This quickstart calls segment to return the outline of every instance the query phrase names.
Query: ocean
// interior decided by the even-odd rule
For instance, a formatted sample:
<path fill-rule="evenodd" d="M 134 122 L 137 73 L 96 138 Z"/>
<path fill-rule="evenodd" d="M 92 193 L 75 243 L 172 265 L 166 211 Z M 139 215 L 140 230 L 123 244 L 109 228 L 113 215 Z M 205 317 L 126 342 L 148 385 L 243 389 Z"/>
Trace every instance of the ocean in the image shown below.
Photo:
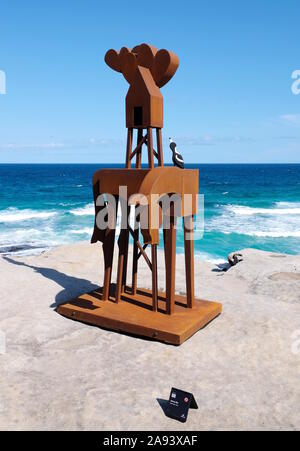
<path fill-rule="evenodd" d="M 186 168 L 199 168 L 199 192 L 204 195 L 204 238 L 195 240 L 195 254 L 202 259 L 222 263 L 230 252 L 245 248 L 252 248 L 281 253 L 300 254 L 300 164 L 272 165 L 243 165 L 237 164 L 207 165 L 186 165 Z M 104 167 L 122 167 L 122 165 L 74 165 L 70 164 L 44 165 L 11 165 L 1 164 L 0 169 L 0 253 L 21 255 L 41 252 L 54 246 L 89 240 L 93 229 L 94 213 L 92 190 L 92 176 L 95 171 Z M 183 252 L 183 230 L 179 226 L 177 251 Z"/>

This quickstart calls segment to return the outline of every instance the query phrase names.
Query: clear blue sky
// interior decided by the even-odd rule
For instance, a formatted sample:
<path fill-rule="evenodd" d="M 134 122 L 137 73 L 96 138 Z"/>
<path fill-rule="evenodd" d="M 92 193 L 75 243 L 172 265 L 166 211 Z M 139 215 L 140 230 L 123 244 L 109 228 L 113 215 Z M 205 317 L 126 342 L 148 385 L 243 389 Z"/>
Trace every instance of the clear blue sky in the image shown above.
<path fill-rule="evenodd" d="M 300 162 L 300 96 L 291 94 L 292 72 L 300 68 L 300 4 L 299 0 L 242 0 L 155 1 L 143 2 L 139 1 L 61 0 L 11 0 L 0 5 L 0 70 L 5 71 L 7 79 L 7 95 L 0 95 L 0 162 L 123 162 L 125 154 L 125 123 L 124 102 L 128 86 L 121 75 L 109 69 L 104 62 L 105 51 L 110 48 L 130 47 L 143 42 L 176 51 L 180 59 L 180 67 L 171 82 L 163 89 L 165 112 L 163 133 L 165 160 L 170 161 L 171 153 L 168 148 L 167 139 L 170 135 L 175 139 L 186 161 L 199 163 L 248 162 Z"/>

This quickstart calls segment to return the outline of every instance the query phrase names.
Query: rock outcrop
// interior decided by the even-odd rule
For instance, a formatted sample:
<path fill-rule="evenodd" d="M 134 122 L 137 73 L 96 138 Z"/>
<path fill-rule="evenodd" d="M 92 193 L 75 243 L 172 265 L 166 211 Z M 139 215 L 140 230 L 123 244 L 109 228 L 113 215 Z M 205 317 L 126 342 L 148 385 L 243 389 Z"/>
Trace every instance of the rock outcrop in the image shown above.
<path fill-rule="evenodd" d="M 243 255 L 243 262 L 224 272 L 214 265 L 195 259 L 195 289 L 197 297 L 223 302 L 223 314 L 196 334 L 179 348 L 88 326 L 62 317 L 54 311 L 57 305 L 79 294 L 93 290 L 103 279 L 100 255 L 101 245 L 80 244 L 56 249 L 39 256 L 0 258 L 0 286 L 2 295 L 0 302 L 0 368 L 0 429 L 137 430 L 212 430 L 221 429 L 300 430 L 300 256 L 289 256 L 248 249 L 234 253 Z M 168 399 L 172 385 L 195 394 L 200 410 L 190 411 L 187 424 L 178 423 L 166 418 L 156 398 Z M 184 256 L 177 255 L 176 287 L 178 291 L 185 291 Z M 151 287 L 151 278 L 148 267 L 140 260 L 139 286 Z M 163 275 L 164 262 L 163 255 L 159 253 L 158 262 Z M 163 277 L 159 282 L 159 288 L 165 287 Z"/>

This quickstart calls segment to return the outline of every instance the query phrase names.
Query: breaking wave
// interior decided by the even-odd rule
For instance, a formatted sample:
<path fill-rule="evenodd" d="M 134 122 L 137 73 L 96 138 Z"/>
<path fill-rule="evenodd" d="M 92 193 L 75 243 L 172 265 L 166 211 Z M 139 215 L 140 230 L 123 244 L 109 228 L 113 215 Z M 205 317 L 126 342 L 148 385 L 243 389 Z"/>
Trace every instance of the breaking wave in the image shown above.
<path fill-rule="evenodd" d="M 283 203 L 278 203 L 274 209 L 274 207 L 270 208 L 258 208 L 246 206 L 238 205 L 229 205 L 225 207 L 236 215 L 240 216 L 261 215 L 300 215 L 300 206 L 297 202 L 294 207 L 292 203 L 287 204 L 289 205 L 284 207 Z M 280 206 L 279 208 L 279 204 L 281 204 Z"/>
<path fill-rule="evenodd" d="M 76 216 L 91 216 L 95 214 L 94 204 L 93 203 L 89 203 L 83 207 L 70 210 L 70 213 Z"/>
<path fill-rule="evenodd" d="M 15 208 L 8 208 L 8 209 L 0 211 L 0 222 L 5 223 L 17 222 L 30 220 L 35 219 L 47 219 L 52 217 L 56 215 L 56 212 L 50 211 L 37 211 L 28 209 L 20 210 L 19 210 Z"/>
<path fill-rule="evenodd" d="M 238 234 L 261 238 L 300 238 L 300 202 L 279 202 L 274 204 L 269 208 L 260 208 L 241 205 L 224 205 L 218 206 L 220 214 L 207 221 L 206 226 L 206 231 L 218 231 L 227 234 Z"/>

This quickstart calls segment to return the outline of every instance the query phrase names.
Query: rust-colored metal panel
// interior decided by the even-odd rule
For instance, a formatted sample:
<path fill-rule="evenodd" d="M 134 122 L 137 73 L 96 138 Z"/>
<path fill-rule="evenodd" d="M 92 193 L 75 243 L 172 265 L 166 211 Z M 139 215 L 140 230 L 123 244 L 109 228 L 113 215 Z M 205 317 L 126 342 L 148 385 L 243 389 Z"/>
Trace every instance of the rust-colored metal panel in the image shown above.
<path fill-rule="evenodd" d="M 124 47 L 119 51 L 109 50 L 104 57 L 109 68 L 121 73 L 130 85 L 126 98 L 126 125 L 128 129 L 125 163 L 125 169 L 101 169 L 93 175 L 93 188 L 95 208 L 95 223 L 92 242 L 103 242 L 104 268 L 104 279 L 103 288 L 77 298 L 59 307 L 58 312 L 66 317 L 114 330 L 135 334 L 178 345 L 183 342 L 221 313 L 222 307 L 219 303 L 198 300 L 194 298 L 194 266 L 193 221 L 198 209 L 198 171 L 164 166 L 162 139 L 163 115 L 163 98 L 160 90 L 174 75 L 179 65 L 179 60 L 176 54 L 167 50 L 160 50 L 147 44 L 141 44 L 131 49 Z M 108 201 L 109 195 L 114 196 L 111 202 L 120 202 L 124 206 L 121 210 L 122 222 L 126 213 L 125 230 L 121 230 L 118 242 L 119 250 L 116 286 L 111 283 L 115 237 L 115 228 L 105 223 L 102 231 L 98 226 L 98 215 L 103 218 L 109 213 L 111 207 Z M 176 236 L 176 222 L 179 217 L 185 218 L 184 244 L 185 252 L 186 296 L 175 296 Z M 166 281 L 166 293 L 158 293 L 158 284 L 157 246 L 159 242 L 159 230 L 163 227 Z M 144 258 L 151 272 L 152 290 L 141 290 L 137 287 L 139 258 Z M 126 287 L 129 235 L 133 238 L 132 282 L 130 288 Z M 128 219 L 130 208 L 134 208 L 136 213 L 134 231 L 130 225 Z M 141 169 L 143 148 L 147 148 L 148 169 Z M 147 245 L 151 246 L 151 257 L 146 253 Z M 136 146 L 133 150 L 134 132 L 137 136 Z M 156 151 L 153 137 L 156 138 Z M 158 167 L 154 167 L 156 158 Z M 142 236 L 144 244 L 139 241 Z M 116 211 L 113 220 L 116 222 Z M 152 129 L 156 129 L 155 136 Z"/>
<path fill-rule="evenodd" d="M 146 68 L 137 66 L 134 80 L 129 89 L 126 98 L 126 128 L 132 128 L 163 127 L 163 98 L 159 89 L 153 81 L 153 80 L 150 70 Z M 135 118 L 135 108 L 141 108 L 141 117 L 139 123 Z"/>
<path fill-rule="evenodd" d="M 145 243 L 154 244 L 158 244 L 158 229 L 162 222 L 157 223 L 156 216 L 158 213 L 154 207 L 154 203 L 158 204 L 160 199 L 166 195 L 178 194 L 182 200 L 182 206 L 181 210 L 177 212 L 177 216 L 185 217 L 197 214 L 198 176 L 198 170 L 184 170 L 174 167 L 157 167 L 152 170 L 144 169 L 135 170 L 127 169 L 104 169 L 97 172 L 94 176 L 93 182 L 95 187 L 100 186 L 100 193 L 120 195 L 120 187 L 125 187 L 129 202 L 131 197 L 133 203 L 137 197 L 133 196 L 143 195 L 147 199 L 148 205 L 147 217 L 149 226 L 148 229 L 143 228 L 142 231 Z M 97 237 L 97 230 L 94 230 L 94 236 Z"/>
<path fill-rule="evenodd" d="M 157 194 L 161 195 L 175 193 L 184 196 L 185 194 L 190 195 L 193 200 L 193 209 L 192 214 L 197 214 L 198 176 L 198 170 L 188 169 L 183 170 L 175 167 L 161 167 L 156 167 L 152 170 L 146 169 L 102 169 L 95 173 L 93 177 L 93 186 L 99 184 L 101 193 L 109 193 L 118 195 L 120 186 L 127 186 L 128 197 L 134 194 L 142 194 L 149 197 L 149 196 Z"/>
<path fill-rule="evenodd" d="M 174 75 L 179 65 L 179 59 L 177 55 L 170 51 L 163 49 L 159 51 L 153 46 L 146 44 L 142 44 L 131 50 L 124 46 L 119 52 L 112 49 L 107 52 L 105 56 L 105 61 L 108 66 L 114 70 L 122 73 L 124 77 L 130 85 L 126 98 L 126 128 L 147 128 L 149 127 L 158 128 L 163 128 L 163 98 L 160 92 L 160 88 L 169 82 Z"/>
<path fill-rule="evenodd" d="M 189 338 L 219 315 L 222 310 L 222 305 L 217 302 L 210 302 L 196 299 L 192 310 L 186 307 L 186 300 L 183 296 L 175 295 L 175 301 L 174 312 L 172 316 L 166 314 L 166 298 L 164 293 L 158 292 L 158 310 L 153 312 L 152 297 L 152 291 L 144 289 L 138 289 L 135 295 L 131 294 L 129 289 L 121 294 L 121 302 L 116 304 L 112 295 L 110 302 L 102 302 L 102 296 L 101 289 L 80 296 L 65 304 L 59 306 L 57 310 L 60 314 L 68 318 L 96 326 L 150 338 L 170 344 L 176 345 L 180 345 Z"/>

